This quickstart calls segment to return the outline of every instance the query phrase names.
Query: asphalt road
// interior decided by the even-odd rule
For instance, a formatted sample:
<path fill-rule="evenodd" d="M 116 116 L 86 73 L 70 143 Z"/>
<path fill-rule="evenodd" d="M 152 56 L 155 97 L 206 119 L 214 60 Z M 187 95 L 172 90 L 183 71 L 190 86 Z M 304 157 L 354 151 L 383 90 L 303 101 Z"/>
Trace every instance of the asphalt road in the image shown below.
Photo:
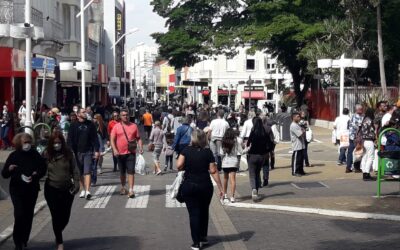
<path fill-rule="evenodd" d="M 136 184 L 138 197 L 130 200 L 125 196 L 119 196 L 119 174 L 111 172 L 111 159 L 109 154 L 105 161 L 106 172 L 99 177 L 98 185 L 91 190 L 94 197 L 90 202 L 76 196 L 70 221 L 64 233 L 65 249 L 105 250 L 110 249 L 190 249 L 191 240 L 187 210 L 180 204 L 168 199 L 166 186 L 171 184 L 175 177 L 175 173 L 168 173 L 158 177 L 152 174 L 144 176 L 137 175 Z M 225 207 L 218 204 L 210 208 L 211 215 L 209 227 L 209 238 L 211 245 L 206 249 L 341 249 L 398 249 L 400 226 L 399 222 L 363 220 L 355 220 L 300 214 L 283 213 L 270 211 L 241 209 Z M 54 249 L 54 238 L 49 211 L 46 207 L 35 217 L 29 249 L 36 250 Z M 12 239 L 8 239 L 0 249 L 13 249 Z M 242 247 L 230 248 L 227 242 L 241 242 Z M 145 156 L 147 165 L 151 165 L 151 154 L 146 151 Z M 225 216 L 228 220 L 222 223 L 217 220 Z"/>

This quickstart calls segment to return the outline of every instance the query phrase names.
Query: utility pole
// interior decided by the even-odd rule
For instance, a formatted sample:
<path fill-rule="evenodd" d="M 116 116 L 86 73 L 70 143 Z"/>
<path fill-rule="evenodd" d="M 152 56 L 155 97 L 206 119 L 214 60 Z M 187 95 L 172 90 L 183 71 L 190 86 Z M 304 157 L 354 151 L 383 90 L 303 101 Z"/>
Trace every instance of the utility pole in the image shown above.
<path fill-rule="evenodd" d="M 30 127 L 32 126 L 31 114 L 32 110 L 32 97 L 31 99 L 32 91 L 32 71 L 31 52 L 32 48 L 31 47 L 31 37 L 29 37 L 25 39 L 26 43 L 25 62 L 25 68 L 26 66 L 25 73 L 26 80 L 25 84 L 26 84 L 25 88 L 26 111 L 26 115 L 25 126 Z M 31 24 L 31 0 L 26 0 L 25 3 L 25 24 L 30 26 Z M 27 131 L 28 133 L 32 133 L 32 131 Z"/>

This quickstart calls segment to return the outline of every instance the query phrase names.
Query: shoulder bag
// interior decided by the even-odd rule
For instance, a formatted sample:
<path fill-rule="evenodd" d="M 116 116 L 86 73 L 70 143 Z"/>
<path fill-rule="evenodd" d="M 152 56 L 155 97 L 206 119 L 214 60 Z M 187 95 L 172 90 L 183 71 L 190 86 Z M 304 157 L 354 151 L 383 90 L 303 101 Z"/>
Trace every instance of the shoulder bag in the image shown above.
<path fill-rule="evenodd" d="M 137 149 L 137 141 L 135 140 L 129 140 L 129 139 L 126 132 L 124 128 L 124 126 L 121 122 L 121 125 L 123 129 L 124 134 L 128 143 L 128 151 L 132 153 Z"/>

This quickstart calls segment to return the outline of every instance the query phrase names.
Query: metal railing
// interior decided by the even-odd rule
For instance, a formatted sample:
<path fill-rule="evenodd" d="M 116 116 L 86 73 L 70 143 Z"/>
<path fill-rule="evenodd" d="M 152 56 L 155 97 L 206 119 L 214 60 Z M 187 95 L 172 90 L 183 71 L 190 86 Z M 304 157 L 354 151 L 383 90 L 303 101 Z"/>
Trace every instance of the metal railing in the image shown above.
<path fill-rule="evenodd" d="M 25 22 L 24 18 L 25 8 L 25 4 L 23 3 L 13 3 L 13 8 L 12 6 L 13 11 L 12 22 L 15 23 L 23 23 Z M 38 10 L 33 7 L 31 7 L 31 23 L 35 26 L 39 27 L 43 27 L 43 13 L 39 10 Z"/>

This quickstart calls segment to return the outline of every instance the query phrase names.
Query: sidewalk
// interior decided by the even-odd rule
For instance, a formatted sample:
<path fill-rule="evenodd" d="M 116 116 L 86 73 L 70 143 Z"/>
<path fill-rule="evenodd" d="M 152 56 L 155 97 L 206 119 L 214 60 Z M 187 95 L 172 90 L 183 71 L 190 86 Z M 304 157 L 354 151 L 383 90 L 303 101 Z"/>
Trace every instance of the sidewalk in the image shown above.
<path fill-rule="evenodd" d="M 400 216 L 400 182 L 396 180 L 387 181 L 382 183 L 382 192 L 383 198 L 376 198 L 377 182 L 363 182 L 361 173 L 345 173 L 345 166 L 337 166 L 336 163 L 338 156 L 337 147 L 330 143 L 331 130 L 322 128 L 313 127 L 314 137 L 320 142 L 314 142 L 309 145 L 309 153 L 310 163 L 315 166 L 310 168 L 304 168 L 308 175 L 301 177 L 295 177 L 291 176 L 291 164 L 290 143 L 280 143 L 276 149 L 276 165 L 274 170 L 270 171 L 270 179 L 269 186 L 263 188 L 259 191 L 261 199 L 255 203 L 251 200 L 249 180 L 246 172 L 246 176 L 237 175 L 238 203 L 254 204 L 254 206 L 246 205 L 245 207 L 263 208 L 257 205 L 266 205 L 287 206 L 301 208 L 327 209 L 329 210 L 381 214 L 396 215 Z"/>

